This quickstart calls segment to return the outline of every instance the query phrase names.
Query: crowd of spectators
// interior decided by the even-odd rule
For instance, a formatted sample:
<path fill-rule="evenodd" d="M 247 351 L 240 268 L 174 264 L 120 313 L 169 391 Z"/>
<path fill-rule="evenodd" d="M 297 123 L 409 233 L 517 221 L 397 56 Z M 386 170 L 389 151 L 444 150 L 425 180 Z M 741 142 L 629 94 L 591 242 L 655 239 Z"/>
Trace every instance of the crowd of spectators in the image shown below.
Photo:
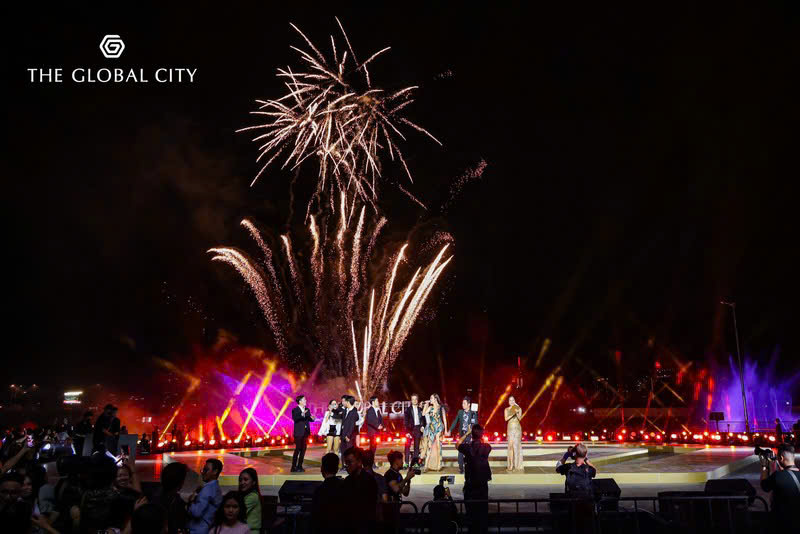
<path fill-rule="evenodd" d="M 132 459 L 119 449 L 119 434 L 124 433 L 114 407 L 109 404 L 93 425 L 89 413 L 73 427 L 65 420 L 37 430 L 3 430 L 0 451 L 0 532 L 16 533 L 111 534 L 167 533 L 172 534 L 256 534 L 262 532 L 262 502 L 256 469 L 246 468 L 239 474 L 237 490 L 223 493 L 218 480 L 224 468 L 220 459 L 207 458 L 199 475 L 203 483 L 186 498 L 184 487 L 191 470 L 181 462 L 166 463 L 160 474 L 160 486 L 145 496 Z M 309 508 L 312 532 L 393 532 L 404 497 L 408 496 L 419 466 L 413 464 L 404 472 L 404 454 L 393 450 L 387 455 L 388 469 L 382 474 L 372 469 L 376 464 L 374 450 L 351 447 L 343 452 L 342 465 L 347 477 L 340 477 L 340 457 L 332 451 L 321 458 L 322 483 L 316 488 Z M 481 425 L 469 426 L 469 441 L 464 434 L 455 445 L 464 462 L 464 519 L 460 514 L 449 492 L 453 477 L 443 476 L 435 488 L 428 509 L 432 532 L 457 532 L 465 518 L 471 532 L 485 532 L 488 527 L 488 510 L 491 445 L 484 440 Z M 800 500 L 800 483 L 792 446 L 784 443 L 778 449 L 777 459 L 762 458 L 762 489 L 772 493 L 777 524 L 791 523 Z M 570 448 L 556 465 L 556 471 L 565 477 L 565 494 L 569 497 L 591 497 L 592 483 L 597 471 L 588 459 L 587 447 L 580 443 Z"/>

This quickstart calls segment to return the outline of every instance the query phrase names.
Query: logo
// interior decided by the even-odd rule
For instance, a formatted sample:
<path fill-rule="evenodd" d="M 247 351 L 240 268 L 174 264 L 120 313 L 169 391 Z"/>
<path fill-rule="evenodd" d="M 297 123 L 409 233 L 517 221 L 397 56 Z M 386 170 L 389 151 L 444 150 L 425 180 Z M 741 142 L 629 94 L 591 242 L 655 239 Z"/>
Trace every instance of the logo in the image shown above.
<path fill-rule="evenodd" d="M 105 35 L 102 40 L 99 46 L 101 51 L 106 58 L 116 59 L 120 57 L 126 46 L 119 35 Z"/>
<path fill-rule="evenodd" d="M 30 67 L 26 68 L 30 84 L 60 84 L 64 83 L 85 84 L 147 84 L 151 83 L 166 84 L 193 84 L 198 70 L 196 67 L 176 65 L 137 65 L 130 67 L 90 65 L 66 66 Z M 114 59 L 120 58 L 125 48 L 125 44 L 120 36 L 116 34 L 108 34 L 103 37 L 99 45 L 100 50 L 105 58 Z"/>

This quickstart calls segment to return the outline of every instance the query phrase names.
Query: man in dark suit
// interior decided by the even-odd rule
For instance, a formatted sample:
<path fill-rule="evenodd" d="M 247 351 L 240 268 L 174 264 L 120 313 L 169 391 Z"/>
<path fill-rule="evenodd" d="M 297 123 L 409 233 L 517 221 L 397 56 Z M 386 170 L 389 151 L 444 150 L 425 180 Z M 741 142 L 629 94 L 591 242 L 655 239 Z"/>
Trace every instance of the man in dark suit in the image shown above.
<path fill-rule="evenodd" d="M 380 408 L 379 402 L 377 397 L 370 397 L 370 406 L 366 412 L 365 421 L 368 436 L 370 443 L 370 450 L 374 456 L 377 445 L 377 438 L 380 431 L 384 429 L 383 422 L 383 417 Z"/>
<path fill-rule="evenodd" d="M 471 401 L 469 397 L 465 397 L 462 401 L 462 409 L 459 410 L 449 429 L 448 433 L 452 433 L 453 429 L 457 429 L 459 437 L 464 437 L 464 443 L 470 443 L 471 437 L 469 429 L 470 425 L 478 424 L 476 412 L 471 411 Z M 459 472 L 464 474 L 464 456 L 460 451 L 458 455 Z"/>
<path fill-rule="evenodd" d="M 422 414 L 417 394 L 411 394 L 411 405 L 404 411 L 404 424 L 406 431 L 406 435 L 405 452 L 404 456 L 406 465 L 410 465 L 418 461 L 420 452 L 420 442 L 424 430 L 425 420 Z M 413 456 L 411 456 L 411 443 L 413 439 Z"/>
<path fill-rule="evenodd" d="M 293 454 L 291 472 L 305 472 L 302 466 L 310 432 L 310 422 L 315 421 L 309 410 L 306 406 L 307 400 L 303 394 L 296 397 L 297 406 L 292 410 L 292 418 L 294 422 L 294 427 L 293 432 L 295 443 L 295 450 Z"/>
<path fill-rule="evenodd" d="M 354 406 L 355 402 L 354 397 L 348 395 L 342 398 L 345 406 L 345 412 L 341 428 L 341 437 L 340 448 L 342 459 L 344 459 L 345 452 L 351 448 L 357 446 L 357 439 L 358 431 L 357 424 L 359 417 L 358 412 Z"/>

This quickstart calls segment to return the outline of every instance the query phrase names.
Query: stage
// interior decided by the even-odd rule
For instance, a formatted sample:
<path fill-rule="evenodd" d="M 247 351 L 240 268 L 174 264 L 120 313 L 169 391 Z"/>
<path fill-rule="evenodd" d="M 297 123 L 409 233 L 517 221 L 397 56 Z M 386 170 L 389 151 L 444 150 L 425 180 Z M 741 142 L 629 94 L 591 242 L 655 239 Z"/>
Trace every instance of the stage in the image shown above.
<path fill-rule="evenodd" d="M 642 444 L 593 443 L 589 446 L 589 459 L 598 468 L 598 478 L 614 478 L 621 487 L 628 485 L 651 486 L 653 494 L 660 490 L 663 484 L 690 485 L 704 484 L 707 480 L 721 478 L 746 468 L 757 461 L 750 447 L 687 445 L 669 445 L 653 446 Z M 143 480 L 157 481 L 163 466 L 171 462 L 184 462 L 194 472 L 200 472 L 206 459 L 217 458 L 225 464 L 219 481 L 222 487 L 236 487 L 239 472 L 246 467 L 254 467 L 259 474 L 259 483 L 264 493 L 274 495 L 286 480 L 320 480 L 319 461 L 325 450 L 323 446 L 309 446 L 304 464 L 305 473 L 290 473 L 293 447 L 280 447 L 233 450 L 209 450 L 165 453 L 137 461 L 137 472 L 141 473 Z M 555 464 L 567 447 L 567 443 L 549 444 L 523 443 L 524 472 L 506 473 L 506 443 L 492 443 L 490 462 L 492 470 L 491 486 L 563 486 L 563 477 L 554 472 Z M 443 470 L 436 472 L 425 472 L 415 478 L 415 485 L 437 485 L 441 476 L 454 474 L 459 489 L 463 484 L 463 475 L 458 474 L 457 453 L 453 445 L 446 445 L 443 451 Z M 384 472 L 388 467 L 386 455 L 390 447 L 382 447 L 377 450 L 378 472 Z"/>

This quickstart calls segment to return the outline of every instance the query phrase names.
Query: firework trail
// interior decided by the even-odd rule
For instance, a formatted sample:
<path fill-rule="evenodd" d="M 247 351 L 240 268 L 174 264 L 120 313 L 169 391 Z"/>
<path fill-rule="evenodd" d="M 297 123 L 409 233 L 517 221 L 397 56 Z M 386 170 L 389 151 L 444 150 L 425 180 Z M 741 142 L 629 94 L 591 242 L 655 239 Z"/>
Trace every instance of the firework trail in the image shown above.
<path fill-rule="evenodd" d="M 257 100 L 259 107 L 252 114 L 263 118 L 266 122 L 242 128 L 237 132 L 255 132 L 254 142 L 259 143 L 257 160 L 262 166 L 250 185 L 255 183 L 271 163 L 280 157 L 283 162 L 281 168 L 295 169 L 309 157 L 319 162 L 319 173 L 315 192 L 308 204 L 306 220 L 315 199 L 323 203 L 326 196 L 332 209 L 338 193 L 351 194 L 375 208 L 378 195 L 378 179 L 382 177 L 381 155 L 387 155 L 390 160 L 399 162 L 412 183 L 413 179 L 399 144 L 407 139 L 402 129 L 409 128 L 421 133 L 442 145 L 432 134 L 403 115 L 405 108 L 412 103 L 416 85 L 393 91 L 373 87 L 368 68 L 370 63 L 391 48 L 387 47 L 359 62 L 342 25 L 336 18 L 345 47 L 331 35 L 331 51 L 326 57 L 294 23 L 291 27 L 301 36 L 307 46 L 306 50 L 291 46 L 299 55 L 301 67 L 278 69 L 277 76 L 287 88 L 287 94 L 273 100 Z M 402 189 L 414 201 L 422 205 L 411 193 Z"/>
<path fill-rule="evenodd" d="M 262 254 L 260 261 L 255 261 L 243 252 L 231 247 L 211 248 L 212 259 L 233 266 L 254 294 L 275 338 L 279 353 L 289 359 L 304 359 L 304 363 L 323 364 L 328 372 L 341 376 L 349 376 L 367 397 L 378 388 L 387 375 L 426 303 L 437 281 L 453 257 L 447 253 L 453 240 L 444 238 L 442 232 L 435 234 L 439 244 L 435 256 L 429 263 L 420 265 L 410 278 L 402 267 L 408 261 L 409 243 L 402 244 L 382 273 L 371 282 L 369 267 L 379 234 L 387 219 L 382 217 L 373 223 L 368 223 L 364 205 L 357 211 L 354 201 L 344 199 L 338 217 L 311 218 L 307 227 L 311 251 L 308 269 L 303 269 L 296 261 L 288 235 L 280 235 L 281 260 L 290 274 L 286 287 L 273 284 L 275 264 L 278 258 L 253 224 L 246 220 L 241 223 L 257 243 Z M 308 283 L 301 277 L 304 272 L 310 276 Z M 295 352 L 298 345 L 302 346 L 300 356 Z M 357 219 L 351 214 L 359 211 Z"/>
<path fill-rule="evenodd" d="M 450 188 L 449 194 L 447 199 L 443 204 L 441 208 L 442 213 L 446 213 L 455 200 L 461 193 L 464 187 L 470 183 L 480 180 L 488 164 L 483 158 L 474 168 L 468 169 L 457 179 L 453 183 Z"/>

